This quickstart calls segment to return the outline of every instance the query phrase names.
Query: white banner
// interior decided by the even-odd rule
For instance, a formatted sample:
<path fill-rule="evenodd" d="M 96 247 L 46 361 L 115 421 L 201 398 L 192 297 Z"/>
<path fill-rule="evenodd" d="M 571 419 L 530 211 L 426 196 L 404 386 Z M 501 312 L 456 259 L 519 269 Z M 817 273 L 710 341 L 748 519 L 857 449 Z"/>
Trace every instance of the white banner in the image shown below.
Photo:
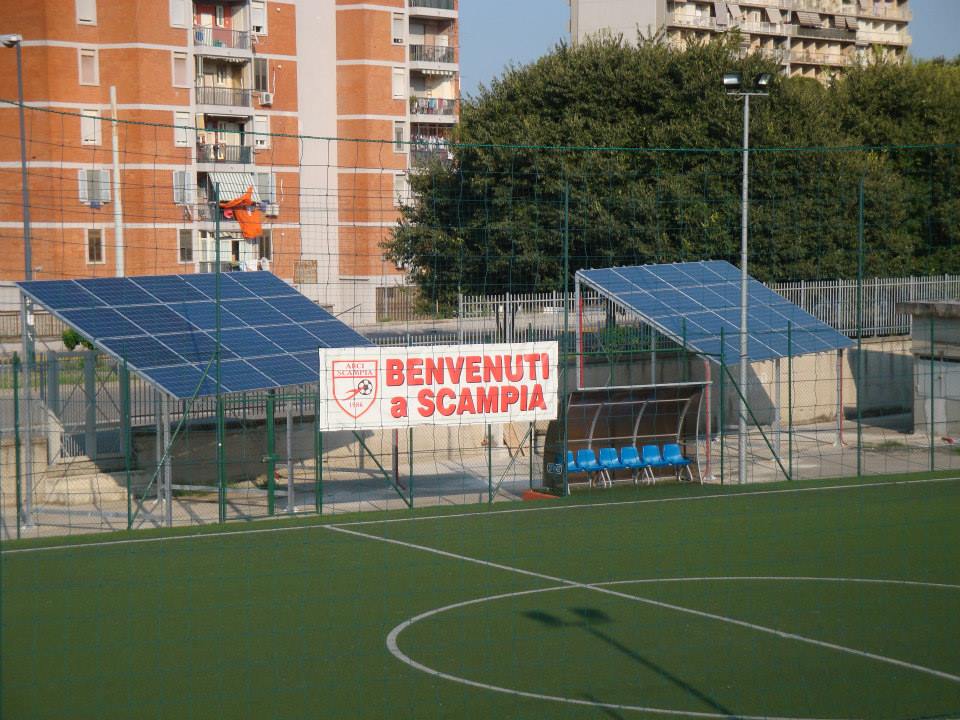
<path fill-rule="evenodd" d="M 320 429 L 327 430 L 397 428 L 434 424 L 456 425 L 538 421 L 557 419 L 558 347 L 556 342 L 514 344 L 412 347 L 365 347 L 320 349 Z"/>

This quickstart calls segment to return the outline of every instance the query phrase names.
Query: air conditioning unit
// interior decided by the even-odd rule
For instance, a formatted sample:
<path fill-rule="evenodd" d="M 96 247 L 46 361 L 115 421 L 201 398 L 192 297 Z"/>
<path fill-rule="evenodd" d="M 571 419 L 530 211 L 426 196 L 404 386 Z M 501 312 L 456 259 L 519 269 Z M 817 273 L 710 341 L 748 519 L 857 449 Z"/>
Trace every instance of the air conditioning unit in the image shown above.
<path fill-rule="evenodd" d="M 260 101 L 261 105 L 268 106 L 272 105 L 273 101 L 273 93 L 267 92 L 261 92 L 260 97 Z"/>
<path fill-rule="evenodd" d="M 279 205 L 275 203 L 270 203 L 265 206 L 264 214 L 269 217 L 277 217 L 279 214 Z"/>

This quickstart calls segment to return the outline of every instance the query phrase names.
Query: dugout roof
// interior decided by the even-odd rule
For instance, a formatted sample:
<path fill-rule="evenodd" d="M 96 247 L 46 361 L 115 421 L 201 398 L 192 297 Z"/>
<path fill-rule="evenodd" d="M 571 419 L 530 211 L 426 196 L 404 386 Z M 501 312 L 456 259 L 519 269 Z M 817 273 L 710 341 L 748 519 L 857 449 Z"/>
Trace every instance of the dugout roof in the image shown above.
<path fill-rule="evenodd" d="M 678 343 L 718 363 L 722 354 L 727 365 L 740 362 L 740 270 L 727 261 L 707 261 L 582 270 L 577 272 L 577 281 L 639 317 L 644 322 Z M 754 279 L 748 278 L 748 355 L 751 362 L 834 350 L 853 346 L 851 340 Z"/>
<path fill-rule="evenodd" d="M 216 274 L 179 275 L 17 282 L 23 293 L 91 341 L 99 349 L 127 364 L 128 368 L 176 398 L 214 395 L 217 391 L 212 361 L 215 347 L 216 307 Z M 317 382 L 319 377 L 318 348 L 368 346 L 372 343 L 280 279 L 267 271 L 221 273 L 221 391 L 225 393 L 259 390 Z"/>

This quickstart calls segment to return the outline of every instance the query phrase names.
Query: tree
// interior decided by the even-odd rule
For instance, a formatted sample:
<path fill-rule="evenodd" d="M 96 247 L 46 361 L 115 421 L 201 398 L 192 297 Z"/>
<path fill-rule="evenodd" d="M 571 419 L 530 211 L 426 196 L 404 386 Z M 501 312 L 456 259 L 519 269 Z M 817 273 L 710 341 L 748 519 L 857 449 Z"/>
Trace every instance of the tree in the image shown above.
<path fill-rule="evenodd" d="M 759 54 L 738 58 L 739 39 L 735 34 L 678 51 L 654 40 L 628 46 L 618 38 L 604 38 L 573 48 L 562 44 L 532 65 L 511 69 L 462 105 L 452 165 L 431 165 L 410 177 L 414 198 L 384 248 L 389 259 L 406 265 L 425 302 L 450 307 L 459 293 L 491 293 L 557 290 L 563 286 L 562 247 L 567 236 L 571 268 L 715 258 L 736 260 L 739 250 L 742 104 L 724 93 L 719 78 L 732 67 L 749 77 L 778 68 Z M 893 272 L 945 262 L 935 243 L 955 247 L 956 222 L 949 231 L 951 201 L 956 203 L 955 150 L 934 159 L 886 152 L 852 152 L 848 148 L 882 136 L 867 120 L 872 112 L 893 113 L 894 100 L 871 96 L 871 87 L 900 72 L 917 75 L 902 81 L 911 92 L 922 96 L 929 68 L 883 66 L 858 69 L 828 87 L 808 78 L 780 79 L 767 97 L 752 104 L 751 217 L 752 273 L 766 280 L 847 276 L 856 270 L 857 190 L 862 179 L 868 192 L 870 272 Z M 953 105 L 940 113 L 933 133 L 918 109 L 908 131 L 913 139 L 950 137 L 960 116 L 960 103 L 949 90 L 935 98 Z M 941 202 L 934 213 L 917 183 L 922 167 L 942 175 Z M 945 63 L 937 69 L 957 82 L 959 68 Z"/>

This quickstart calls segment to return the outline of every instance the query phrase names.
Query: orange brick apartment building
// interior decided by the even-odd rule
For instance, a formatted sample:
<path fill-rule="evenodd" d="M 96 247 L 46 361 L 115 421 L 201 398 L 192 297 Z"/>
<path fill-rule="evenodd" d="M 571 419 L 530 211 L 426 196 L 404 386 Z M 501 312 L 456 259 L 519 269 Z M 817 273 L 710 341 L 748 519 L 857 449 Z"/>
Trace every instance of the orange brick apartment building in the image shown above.
<path fill-rule="evenodd" d="M 252 267 L 264 256 L 274 271 L 338 311 L 354 309 L 354 320 L 370 317 L 378 289 L 400 283 L 403 272 L 382 261 L 379 244 L 396 220 L 396 206 L 406 189 L 406 172 L 420 157 L 446 153 L 443 142 L 455 120 L 458 94 L 456 0 L 332 0 L 192 2 L 185 0 L 37 0 L 10 6 L 0 31 L 22 34 L 32 225 L 32 261 L 35 279 L 130 274 L 211 271 L 215 255 L 213 189 L 218 184 L 222 197 L 234 197 L 251 184 L 266 217 L 261 236 L 245 240 L 236 222 L 221 215 L 221 256 L 225 267 Z M 8 104 L 0 106 L 0 166 L 8 193 L 0 208 L 0 230 L 7 250 L 0 258 L 0 281 L 23 277 L 23 255 L 17 110 Z M 0 48 L 0 99 L 16 99 L 15 50 Z M 119 183 L 114 183 L 110 87 L 116 87 L 118 126 Z M 119 189 L 122 203 L 122 263 L 118 261 L 114 214 Z M 331 141 L 335 137 L 385 143 Z"/>

